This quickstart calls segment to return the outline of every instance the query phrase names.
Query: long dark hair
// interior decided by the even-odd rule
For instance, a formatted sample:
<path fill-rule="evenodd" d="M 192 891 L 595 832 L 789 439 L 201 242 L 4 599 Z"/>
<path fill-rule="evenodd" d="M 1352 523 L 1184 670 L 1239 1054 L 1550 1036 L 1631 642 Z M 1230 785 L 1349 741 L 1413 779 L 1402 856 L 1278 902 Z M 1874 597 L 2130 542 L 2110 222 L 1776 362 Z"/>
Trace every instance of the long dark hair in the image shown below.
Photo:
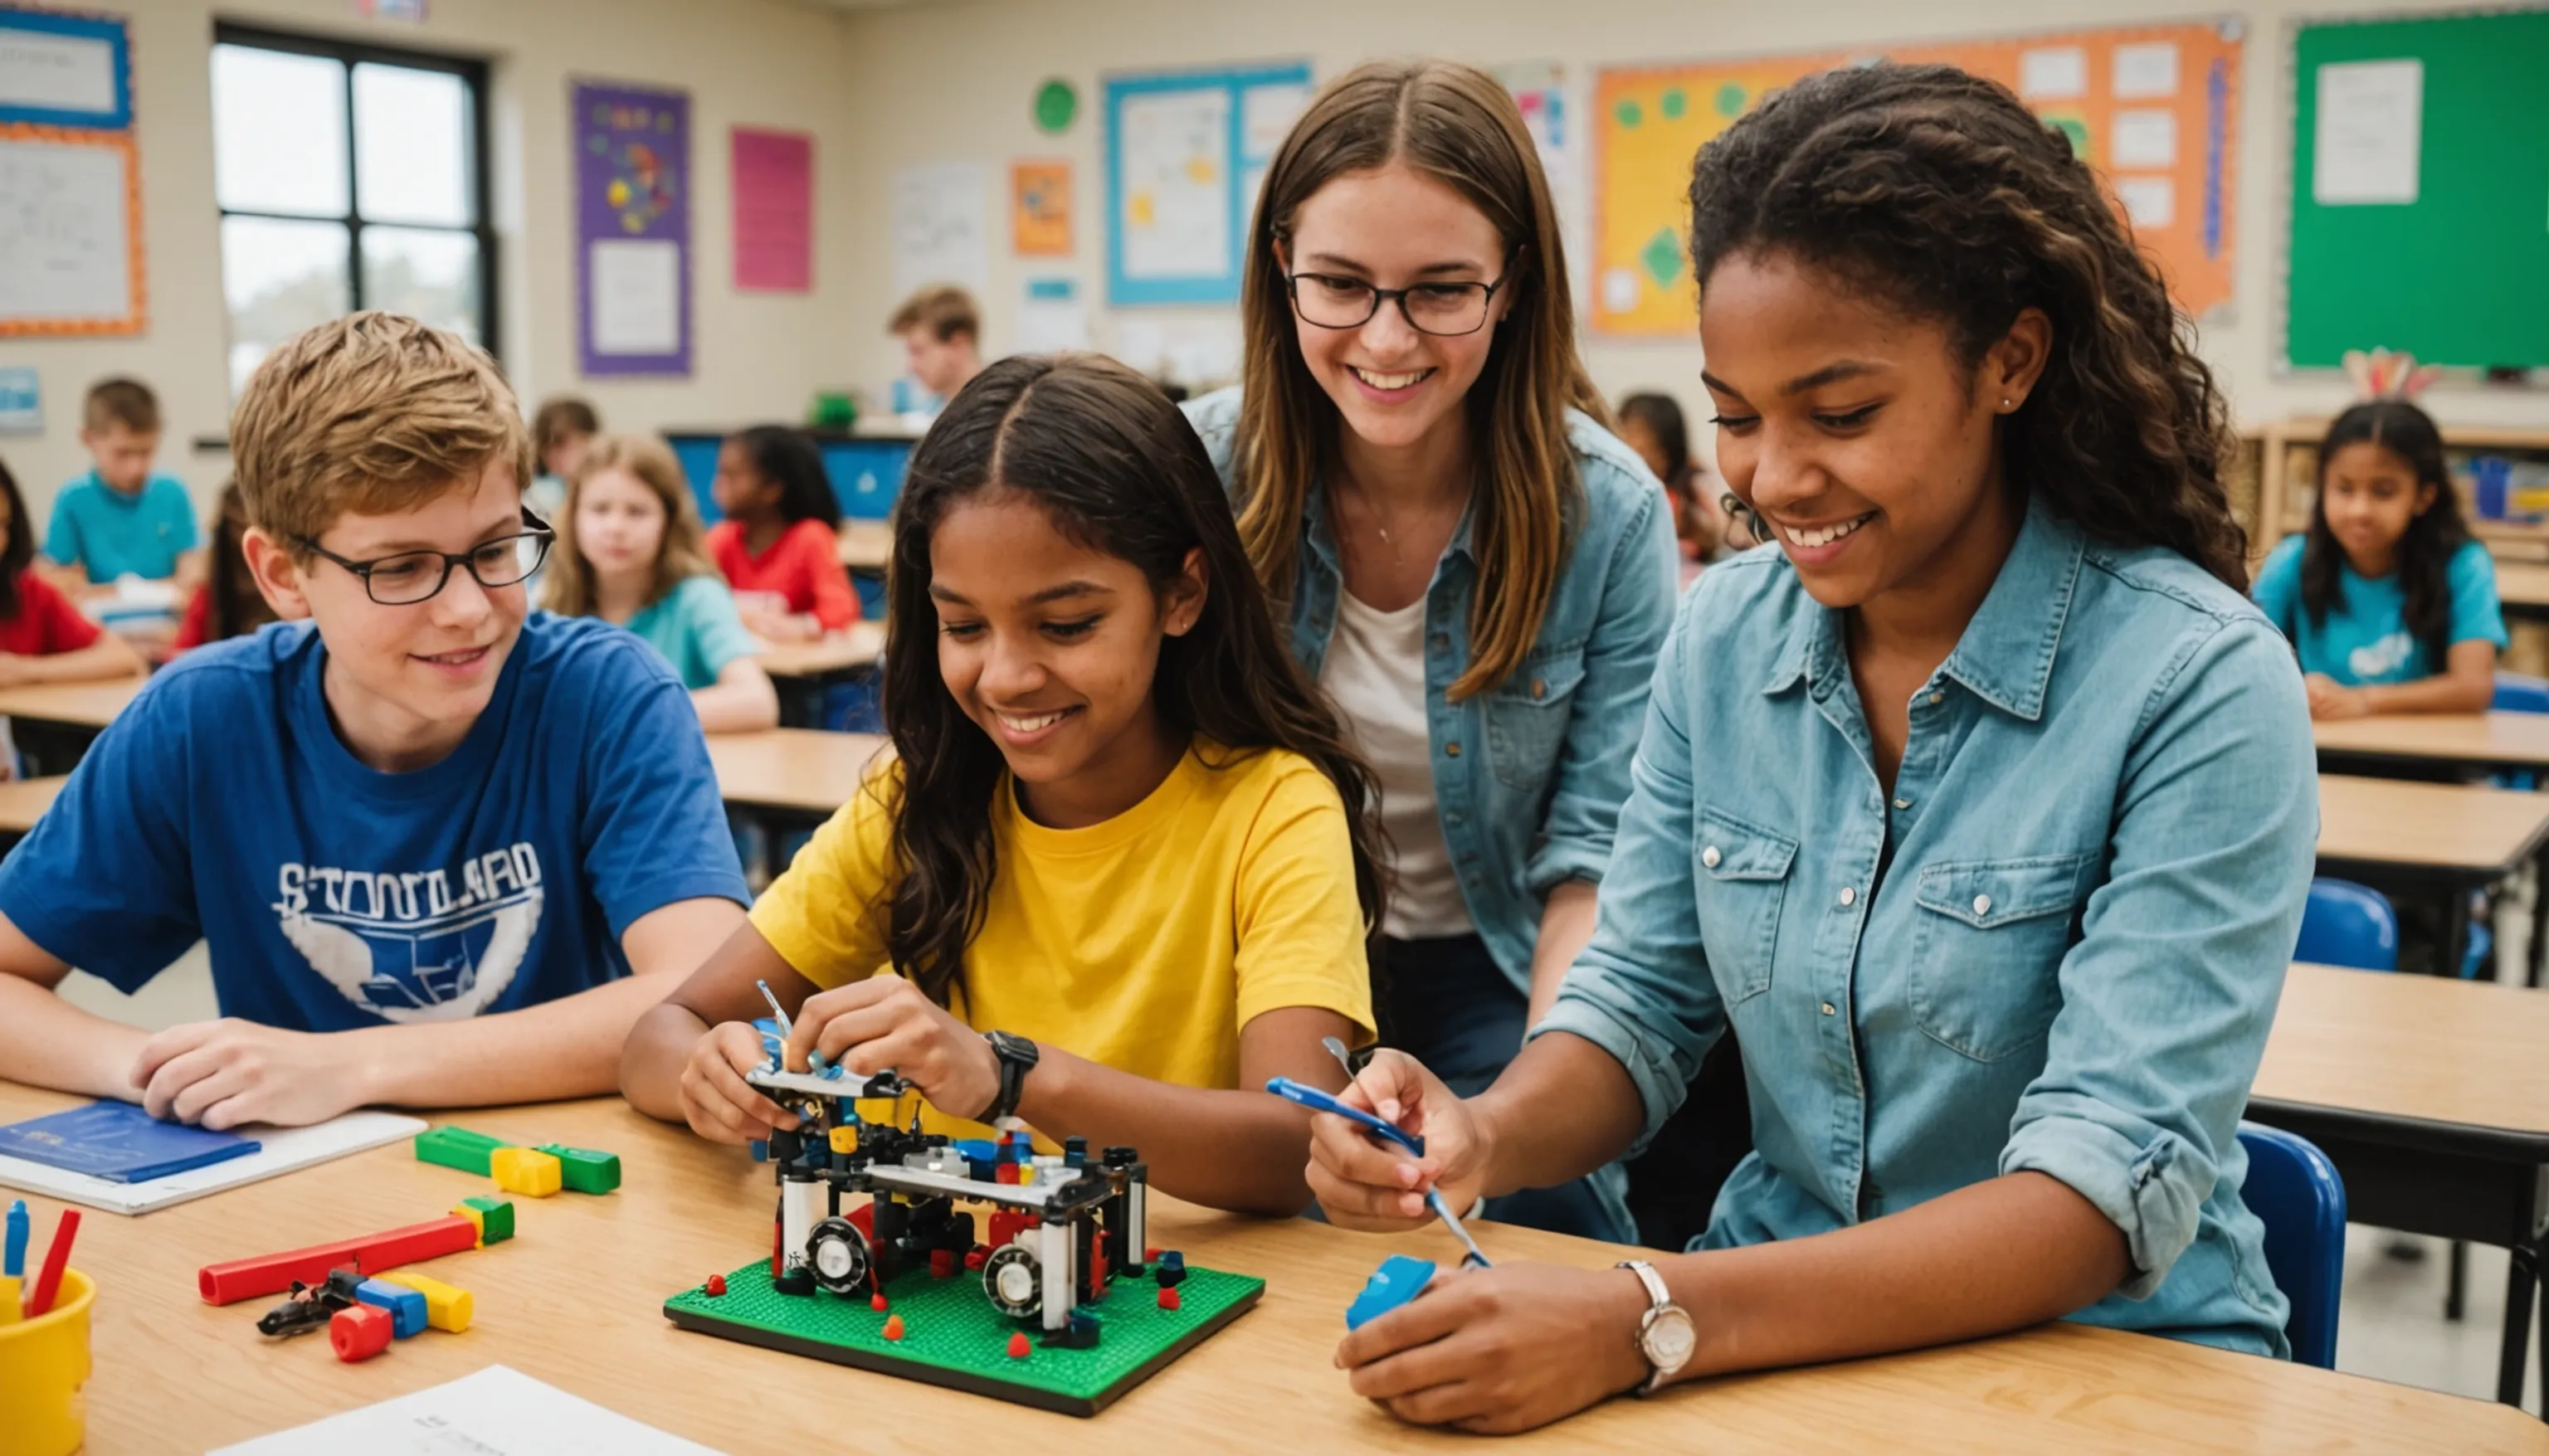
<path fill-rule="evenodd" d="M 10 519 L 4 543 L 0 543 L 0 618 L 14 618 L 21 609 L 20 578 L 31 567 L 36 550 L 35 525 L 29 518 L 21 491 L 4 462 L 0 462 L 0 495 L 5 495 Z"/>
<path fill-rule="evenodd" d="M 993 364 L 962 389 L 913 454 L 895 511 L 883 712 L 901 767 L 899 802 L 893 805 L 896 874 L 886 939 L 894 964 L 934 1000 L 947 1005 L 968 943 L 981 927 L 994 875 L 993 810 L 1005 764 L 995 745 L 960 708 L 939 675 L 930 537 L 951 506 L 987 491 L 1014 492 L 1038 503 L 1067 536 L 1136 566 L 1158 591 L 1180 578 L 1188 552 L 1201 549 L 1208 590 L 1192 630 L 1162 639 L 1153 700 L 1172 739 L 1207 737 L 1230 755 L 1217 769 L 1267 749 L 1285 749 L 1313 762 L 1337 787 L 1349 826 L 1358 895 L 1369 926 L 1379 924 L 1382 895 L 1367 809 L 1376 798 L 1369 772 L 1351 750 L 1337 716 L 1290 659 L 1241 543 L 1227 497 L 1193 428 L 1157 388 L 1127 367 L 1099 355 L 1016 356 Z"/>
<path fill-rule="evenodd" d="M 242 543 L 248 524 L 244 495 L 235 479 L 225 482 L 210 533 L 205 591 L 208 594 L 208 614 L 204 639 L 206 643 L 222 641 L 250 632 L 278 618 L 257 588 L 244 559 Z"/>
<path fill-rule="evenodd" d="M 2451 605 L 2448 582 L 2450 561 L 2471 536 L 2445 463 L 2443 441 L 2437 426 L 2421 409 L 2405 401 L 2385 400 L 2356 404 L 2332 420 L 2318 451 L 2319 491 L 2308 531 L 2301 571 L 2301 598 L 2313 626 L 2323 625 L 2328 611 L 2343 604 L 2341 567 L 2347 558 L 2326 521 L 2324 483 L 2330 460 L 2347 445 L 2369 443 L 2394 455 L 2412 470 L 2417 486 L 2435 488 L 2432 505 L 2411 516 L 2397 551 L 2397 568 L 2403 593 L 2405 626 L 2438 665 L 2449 653 Z"/>
<path fill-rule="evenodd" d="M 2245 594 L 2245 534 L 2231 511 L 2220 474 L 2229 439 L 2222 394 L 2194 346 L 2193 328 L 2062 133 L 2033 117 L 2007 88 L 1948 65 L 1877 65 L 1825 71 L 1780 91 L 1699 150 L 1690 189 L 1692 257 L 1703 291 L 1714 266 L 1735 253 L 1786 253 L 1920 318 L 1943 320 L 1969 370 L 2030 306 L 2052 320 L 2051 354 L 2039 384 L 2000 428 L 2006 478 L 2090 534 L 2119 545 L 2169 547 Z"/>
<path fill-rule="evenodd" d="M 805 519 L 819 519 L 828 527 L 837 527 L 841 511 L 814 441 L 801 430 L 781 425 L 762 425 L 744 429 L 734 437 L 752 461 L 755 471 L 780 487 L 779 511 L 783 519 L 791 525 Z"/>
<path fill-rule="evenodd" d="M 1691 454 L 1686 416 L 1678 403 L 1669 395 L 1643 391 L 1624 398 L 1617 412 L 1621 424 L 1639 423 L 1652 434 L 1669 467 L 1660 483 L 1681 499 L 1692 499 L 1697 469 Z"/>

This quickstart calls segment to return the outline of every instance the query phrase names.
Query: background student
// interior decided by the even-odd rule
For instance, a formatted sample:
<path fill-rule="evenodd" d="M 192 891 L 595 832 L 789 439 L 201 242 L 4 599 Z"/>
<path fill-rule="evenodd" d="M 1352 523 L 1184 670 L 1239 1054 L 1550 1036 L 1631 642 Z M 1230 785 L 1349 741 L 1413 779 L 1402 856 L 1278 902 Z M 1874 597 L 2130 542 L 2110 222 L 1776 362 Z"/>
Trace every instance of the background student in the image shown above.
<path fill-rule="evenodd" d="M 1778 92 L 1700 150 L 1691 187 L 1692 252 L 1721 470 L 1782 547 L 1712 568 L 1683 599 L 1661 665 L 1595 937 L 1531 1045 L 1487 1094 L 1464 1100 L 1410 1057 L 1383 1051 L 1347 1095 L 1425 1136 L 1423 1160 L 1384 1153 L 1334 1116 L 1315 1119 L 1313 1183 L 1333 1220 L 1359 1227 L 1408 1227 L 1429 1184 L 1453 1201 L 1575 1176 L 1642 1140 L 1672 1111 L 1710 1043 L 1741 1036 L 1755 1138 L 1695 1252 L 1655 1260 L 1662 1300 L 1636 1274 L 1514 1263 L 1460 1275 L 1349 1335 L 1338 1354 L 1357 1390 L 1410 1420 L 1502 1431 L 1539 1424 L 1635 1387 L 1966 1339 L 2059 1318 L 2282 1356 L 2286 1309 L 2239 1192 L 2247 1163 L 2234 1134 L 2273 1019 L 2314 860 L 2314 764 L 2302 687 L 2273 629 L 2244 597 L 2244 541 L 2220 479 L 2228 435 L 2219 395 L 2153 269 L 2071 145 L 2002 87 L 1943 66 L 1834 69 Z M 1687 1341 L 1645 1339 L 1647 1316 Z"/>
<path fill-rule="evenodd" d="M 35 830 L 0 863 L 0 1079 L 140 1102 L 153 1115 L 211 1127 L 312 1123 L 364 1104 L 454 1106 L 586 1095 L 608 1089 L 628 1026 L 741 922 L 746 893 L 696 719 L 680 687 L 651 652 L 618 628 L 530 613 L 520 585 L 548 540 L 524 524 L 519 487 L 532 461 L 519 410 L 492 360 L 457 337 L 398 316 L 361 312 L 304 331 L 275 349 L 249 380 L 232 420 L 231 447 L 250 522 L 244 551 L 261 591 L 291 625 L 200 649 L 162 670 L 99 738 Z M 206 943 L 223 1018 L 147 1033 L 76 1010 L 52 992 L 73 963 L 132 993 L 199 940 Z"/>
<path fill-rule="evenodd" d="M 954 286 L 933 286 L 918 291 L 900 305 L 889 320 L 888 331 L 903 343 L 906 373 L 943 406 L 985 368 L 980 351 L 980 315 L 972 295 Z"/>
<path fill-rule="evenodd" d="M 849 626 L 861 617 L 860 601 L 839 559 L 837 535 L 838 505 L 814 443 L 801 431 L 773 424 L 748 428 L 723 441 L 711 494 L 724 518 L 707 533 L 708 554 L 732 588 L 745 625 L 763 639 L 776 642 L 806 641 Z"/>
<path fill-rule="evenodd" d="M 1578 361 L 1562 246 L 1536 152 L 1510 95 L 1485 73 L 1459 64 L 1423 62 L 1361 65 L 1314 99 L 1274 157 L 1250 247 L 1244 297 L 1245 384 L 1185 407 L 1233 494 L 1252 565 L 1288 617 L 1291 652 L 1336 703 L 1377 776 L 1394 876 L 1382 947 L 1383 1034 L 1468 1092 L 1481 1091 L 1514 1055 L 1589 935 L 1654 662 L 1674 593 L 1670 516 L 1655 479 L 1600 422 L 1606 411 Z M 1487 1216 L 1626 1242 L 1636 1237 L 1617 1168 L 1578 1183 L 1494 1202 Z"/>
<path fill-rule="evenodd" d="M 2292 642 L 2306 678 L 2313 717 L 2340 720 L 2380 712 L 2481 712 L 2493 701 L 2497 659 L 2507 643 L 2490 551 L 2470 534 L 2445 464 L 2442 436 L 2426 412 L 2405 400 L 2357 403 L 2334 419 L 2320 445 L 2318 491 L 2307 533 L 2280 542 L 2257 575 L 2255 600 Z"/>
<path fill-rule="evenodd" d="M 34 529 L 13 474 L 0 462 L 0 686 L 125 677 L 143 671 L 144 664 L 133 648 L 86 617 L 32 565 L 36 555 Z M 15 753 L 0 752 L 0 778 L 15 774 Z"/>
<path fill-rule="evenodd" d="M 1674 524 L 1687 582 L 1692 566 L 1716 558 L 1721 540 L 1716 507 L 1708 498 L 1709 485 L 1706 473 L 1691 453 L 1686 419 L 1680 407 L 1669 395 L 1643 391 L 1622 399 L 1618 413 L 1620 439 L 1638 453 L 1661 483 L 1672 504 Z"/>
<path fill-rule="evenodd" d="M 894 1066 L 928 1098 L 932 1130 L 956 1133 L 1013 1112 L 1049 1143 L 1073 1136 L 1140 1147 L 1156 1188 L 1215 1207 L 1291 1215 L 1304 1207 L 1305 1119 L 1260 1088 L 1277 1074 L 1336 1088 L 1345 1077 L 1320 1041 L 1369 1042 L 1371 1018 L 1364 940 L 1380 891 L 1369 851 L 1366 776 L 1307 679 L 1286 658 L 1209 463 L 1174 406 L 1130 369 L 1094 355 L 1004 359 L 961 394 L 914 453 L 896 518 L 885 705 L 896 754 L 816 836 L 722 950 L 631 1034 L 621 1081 L 634 1106 L 726 1142 L 758 1138 L 790 1117 L 741 1080 L 761 1060 L 759 980 L 796 1011 L 790 1066 L 814 1049 L 860 1073 Z"/>
<path fill-rule="evenodd" d="M 130 378 L 110 378 L 93 385 L 84 399 L 80 439 L 94 461 L 92 469 L 64 486 L 55 498 L 44 553 L 57 569 L 57 583 L 67 590 L 110 584 L 129 576 L 156 582 L 178 577 L 181 563 L 198 544 L 192 503 L 182 483 L 151 470 L 162 432 L 158 401 L 146 385 Z"/>
<path fill-rule="evenodd" d="M 777 690 L 757 659 L 761 649 L 738 616 L 731 592 L 705 552 L 701 522 L 679 463 L 662 442 L 642 436 L 607 436 L 593 441 L 582 457 L 565 507 L 555 520 L 560 540 L 546 572 L 542 606 L 565 615 L 602 617 L 635 632 L 666 660 L 689 692 L 704 729 L 710 733 L 752 731 L 778 725 Z"/>
<path fill-rule="evenodd" d="M 180 619 L 172 648 L 178 652 L 252 632 L 278 618 L 256 586 L 242 550 L 248 524 L 244 498 L 235 478 L 225 481 L 209 537 L 204 582 L 195 589 Z"/>

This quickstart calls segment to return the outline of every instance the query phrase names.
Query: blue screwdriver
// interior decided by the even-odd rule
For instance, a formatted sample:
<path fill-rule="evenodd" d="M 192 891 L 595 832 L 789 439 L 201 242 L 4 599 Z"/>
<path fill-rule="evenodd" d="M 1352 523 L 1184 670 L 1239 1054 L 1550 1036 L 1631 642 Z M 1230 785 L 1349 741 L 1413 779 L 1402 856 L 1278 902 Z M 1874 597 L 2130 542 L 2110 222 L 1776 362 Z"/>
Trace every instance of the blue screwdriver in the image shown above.
<path fill-rule="evenodd" d="M 1269 1080 L 1267 1091 L 1311 1110 L 1340 1116 L 1363 1127 L 1370 1136 L 1394 1143 L 1418 1158 L 1424 1155 L 1424 1139 L 1369 1112 L 1350 1106 L 1332 1094 L 1283 1076 Z M 1478 1267 L 1490 1267 L 1488 1259 L 1437 1189 L 1429 1190 L 1424 1197 L 1428 1207 L 1468 1249 L 1463 1263 L 1474 1262 Z"/>

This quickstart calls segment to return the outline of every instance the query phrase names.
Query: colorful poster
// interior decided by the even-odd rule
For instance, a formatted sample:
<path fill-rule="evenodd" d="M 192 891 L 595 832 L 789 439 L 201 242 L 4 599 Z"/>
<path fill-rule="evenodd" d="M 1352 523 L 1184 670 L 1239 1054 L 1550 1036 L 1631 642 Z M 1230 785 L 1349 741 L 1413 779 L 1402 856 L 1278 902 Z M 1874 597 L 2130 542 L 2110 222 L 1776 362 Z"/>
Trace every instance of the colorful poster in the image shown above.
<path fill-rule="evenodd" d="M 1306 62 L 1250 68 L 1108 78 L 1105 82 L 1106 243 L 1108 250 L 1108 303 L 1115 305 L 1236 303 L 1253 210 L 1267 167 L 1311 95 L 1311 72 Z"/>
<path fill-rule="evenodd" d="M 575 152 L 579 360 L 584 376 L 689 376 L 693 367 L 690 232 L 691 150 L 689 97 L 684 93 L 600 83 L 575 83 L 570 92 Z"/>
<path fill-rule="evenodd" d="M 738 290 L 805 293 L 811 288 L 813 220 L 813 139 L 810 135 L 736 127 L 730 132 L 734 265 L 734 285 Z"/>
<path fill-rule="evenodd" d="M 1829 51 L 1596 72 L 1592 110 L 1595 195 L 1592 326 L 1614 335 L 1683 336 L 1695 329 L 1697 297 L 1686 256 L 1687 191 L 1695 151 L 1770 92 L 1833 66 L 1877 60 L 1951 63 L 2010 86 L 2097 169 L 2142 249 L 2156 258 L 2180 307 L 2198 318 L 2220 317 L 2230 302 L 2233 255 L 2232 211 L 2243 27 L 2227 20 L 1889 46 L 1869 51 Z"/>
<path fill-rule="evenodd" d="M 110 17 L 69 15 L 0 4 L 0 337 L 131 335 L 143 331 L 145 313 L 141 188 L 134 122 L 130 41 L 124 21 Z"/>
<path fill-rule="evenodd" d="M 1068 160 L 1016 161 L 1011 170 L 1013 251 L 1020 256 L 1070 256 L 1074 250 L 1073 224 L 1072 167 Z"/>

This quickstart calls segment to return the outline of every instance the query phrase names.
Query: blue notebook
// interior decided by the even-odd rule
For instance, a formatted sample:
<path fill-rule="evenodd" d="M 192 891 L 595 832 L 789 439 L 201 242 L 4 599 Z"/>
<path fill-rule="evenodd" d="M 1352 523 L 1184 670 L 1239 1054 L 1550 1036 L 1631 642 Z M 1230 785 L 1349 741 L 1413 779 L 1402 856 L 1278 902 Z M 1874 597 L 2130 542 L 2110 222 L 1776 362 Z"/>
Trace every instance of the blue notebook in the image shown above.
<path fill-rule="evenodd" d="M 153 1119 L 138 1105 L 115 1101 L 101 1101 L 83 1107 L 0 1128 L 0 1154 L 122 1183 L 144 1182 L 256 1152 L 261 1145 L 256 1139 Z"/>

